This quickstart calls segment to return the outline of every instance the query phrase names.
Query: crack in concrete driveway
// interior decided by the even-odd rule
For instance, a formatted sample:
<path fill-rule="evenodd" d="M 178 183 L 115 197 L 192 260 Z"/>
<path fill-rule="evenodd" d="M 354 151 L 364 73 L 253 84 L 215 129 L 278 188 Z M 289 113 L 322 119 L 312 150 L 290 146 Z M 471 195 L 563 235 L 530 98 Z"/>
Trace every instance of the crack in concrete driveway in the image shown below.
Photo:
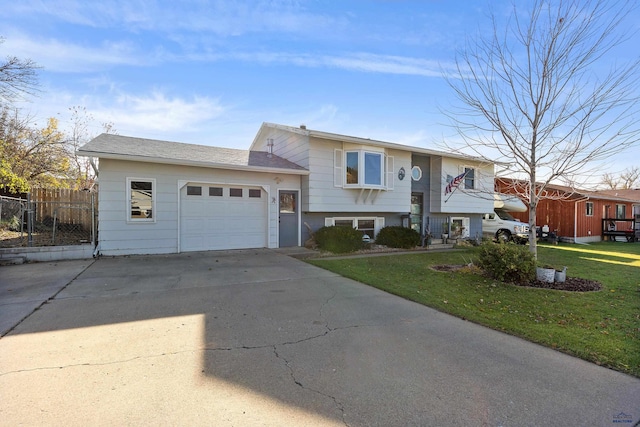
<path fill-rule="evenodd" d="M 102 258 L 89 266 L 76 264 L 56 295 L 0 339 L 0 389 L 4 390 L 1 417 L 6 424 L 94 425 L 121 424 L 394 426 L 399 425 L 610 425 L 615 414 L 628 413 L 634 423 L 640 418 L 640 380 L 429 309 L 269 250 L 236 251 L 140 257 Z M 3 267 L 0 284 L 9 276 L 28 283 L 30 267 L 37 271 L 32 278 L 40 281 L 47 271 L 42 265 Z"/>

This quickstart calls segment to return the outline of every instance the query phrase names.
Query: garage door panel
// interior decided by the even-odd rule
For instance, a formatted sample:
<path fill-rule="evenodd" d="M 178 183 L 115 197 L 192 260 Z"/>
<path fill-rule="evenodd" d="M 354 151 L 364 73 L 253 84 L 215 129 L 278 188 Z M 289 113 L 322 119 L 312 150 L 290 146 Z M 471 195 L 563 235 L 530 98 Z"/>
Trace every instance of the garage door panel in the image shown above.
<path fill-rule="evenodd" d="M 187 196 L 184 188 L 181 193 L 181 250 L 186 251 L 232 249 L 267 247 L 268 223 L 266 197 L 249 198 L 249 189 L 254 187 L 244 187 L 236 186 L 232 188 L 242 188 L 243 197 L 230 197 L 229 187 L 223 187 L 223 196 L 209 197 L 206 183 L 203 187 L 202 196 Z"/>
<path fill-rule="evenodd" d="M 204 221 L 200 219 L 195 219 L 189 218 L 184 220 L 184 229 L 183 231 L 188 234 L 191 234 L 196 233 L 203 228 L 203 223 Z"/>

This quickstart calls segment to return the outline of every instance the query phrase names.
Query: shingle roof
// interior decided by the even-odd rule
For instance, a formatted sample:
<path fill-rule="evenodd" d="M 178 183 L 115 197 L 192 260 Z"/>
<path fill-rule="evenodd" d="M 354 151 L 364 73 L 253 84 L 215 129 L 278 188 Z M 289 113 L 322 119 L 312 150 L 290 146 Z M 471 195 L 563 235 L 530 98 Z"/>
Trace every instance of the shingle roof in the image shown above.
<path fill-rule="evenodd" d="M 91 157 L 131 160 L 160 163 L 180 164 L 224 168 L 233 168 L 254 170 L 277 169 L 291 173 L 299 173 L 304 174 L 308 170 L 283 158 L 260 151 L 254 151 L 216 147 L 116 135 L 103 133 L 86 144 L 77 151 L 79 155 Z"/>
<path fill-rule="evenodd" d="M 605 190 L 597 191 L 597 193 L 608 196 L 619 197 L 625 198 L 636 202 L 640 202 L 640 189 L 620 189 L 616 190 Z"/>
<path fill-rule="evenodd" d="M 566 194 L 566 196 L 575 199 L 587 197 L 592 199 L 618 201 L 621 202 L 634 202 L 636 203 L 640 201 L 640 190 L 583 190 L 557 184 L 547 184 L 546 186 L 547 190 L 558 191 Z M 519 186 L 528 186 L 528 181 L 515 179 L 504 177 L 495 177 L 496 181 L 501 181 L 505 183 L 512 182 Z"/>
<path fill-rule="evenodd" d="M 277 129 L 306 136 L 333 141 L 340 141 L 387 148 L 397 150 L 410 152 L 416 154 L 423 154 L 427 155 L 448 157 L 463 160 L 482 162 L 486 162 L 490 160 L 478 157 L 460 153 L 452 152 L 448 152 L 425 148 L 366 138 L 352 136 L 321 131 L 309 129 L 306 127 L 295 127 L 266 122 L 261 125 L 261 130 L 270 128 Z M 252 146 L 255 145 L 261 136 L 259 131 L 253 142 Z M 500 162 L 490 161 L 492 163 L 498 163 Z"/>

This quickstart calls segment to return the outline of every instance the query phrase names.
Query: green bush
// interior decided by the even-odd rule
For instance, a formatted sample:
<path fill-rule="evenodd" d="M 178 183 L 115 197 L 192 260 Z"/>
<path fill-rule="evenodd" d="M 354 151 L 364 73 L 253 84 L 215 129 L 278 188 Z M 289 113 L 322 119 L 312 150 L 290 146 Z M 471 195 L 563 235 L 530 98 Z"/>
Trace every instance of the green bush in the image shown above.
<path fill-rule="evenodd" d="M 491 242 L 487 242 L 480 245 L 479 254 L 478 265 L 494 278 L 503 282 L 518 283 L 527 283 L 532 281 L 535 277 L 536 260 L 531 252 L 529 251 L 527 246 L 519 245 L 509 242 L 505 244 L 498 244 Z"/>
<path fill-rule="evenodd" d="M 320 249 L 334 253 L 344 253 L 353 252 L 363 248 L 363 233 L 353 228 L 338 226 L 325 226 L 316 231 L 314 235 L 315 241 Z"/>
<path fill-rule="evenodd" d="M 395 248 L 404 248 L 409 249 L 418 246 L 420 243 L 420 234 L 413 229 L 399 226 L 388 226 L 381 229 L 376 238 L 376 242 L 377 244 Z"/>

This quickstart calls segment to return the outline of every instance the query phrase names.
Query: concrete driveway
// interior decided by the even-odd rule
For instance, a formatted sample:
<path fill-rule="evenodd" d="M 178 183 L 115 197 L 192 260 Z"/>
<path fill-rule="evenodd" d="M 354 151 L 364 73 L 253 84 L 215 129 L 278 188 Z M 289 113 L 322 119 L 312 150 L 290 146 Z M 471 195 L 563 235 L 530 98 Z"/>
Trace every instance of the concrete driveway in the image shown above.
<path fill-rule="evenodd" d="M 27 295 L 15 296 L 36 281 L 40 294 L 49 277 L 58 284 L 43 304 L 0 339 L 0 425 L 100 425 L 333 426 L 541 426 L 545 425 L 590 426 L 634 425 L 640 418 L 640 380 L 426 308 L 267 249 L 160 256 L 104 258 L 94 261 L 77 261 L 0 267 L 0 318 L 11 312 L 11 306 L 30 299 Z"/>

